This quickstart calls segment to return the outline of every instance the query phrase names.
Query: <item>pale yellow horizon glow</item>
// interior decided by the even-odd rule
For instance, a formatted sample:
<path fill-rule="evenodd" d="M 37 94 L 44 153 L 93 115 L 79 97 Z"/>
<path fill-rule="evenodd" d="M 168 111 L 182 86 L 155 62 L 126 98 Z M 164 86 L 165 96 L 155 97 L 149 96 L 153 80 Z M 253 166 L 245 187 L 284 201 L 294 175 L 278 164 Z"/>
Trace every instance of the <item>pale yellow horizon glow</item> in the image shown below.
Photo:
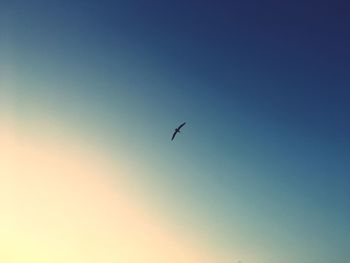
<path fill-rule="evenodd" d="M 0 262 L 13 263 L 59 263 L 93 263 L 97 262 L 132 263 L 184 263 L 209 262 L 207 252 L 184 236 L 175 232 L 146 207 L 135 198 L 127 195 L 122 180 L 118 180 L 118 173 L 123 173 L 112 166 L 105 165 L 101 159 L 92 152 L 72 147 L 69 141 L 58 144 L 49 140 L 27 136 L 0 122 L 0 252 Z"/>

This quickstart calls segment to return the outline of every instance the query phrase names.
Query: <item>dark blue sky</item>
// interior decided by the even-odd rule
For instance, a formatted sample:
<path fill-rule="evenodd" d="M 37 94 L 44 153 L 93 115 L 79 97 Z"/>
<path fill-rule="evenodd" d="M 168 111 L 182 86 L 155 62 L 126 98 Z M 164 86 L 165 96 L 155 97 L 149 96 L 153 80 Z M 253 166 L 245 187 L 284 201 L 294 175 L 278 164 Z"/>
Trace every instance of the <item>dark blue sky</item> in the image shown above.
<path fill-rule="evenodd" d="M 252 244 L 252 252 L 266 238 L 266 244 L 261 248 L 269 257 L 254 262 L 343 262 L 348 257 L 350 209 L 349 205 L 350 165 L 350 107 L 348 103 L 350 99 L 350 27 L 349 4 L 344 1 L 99 1 L 11 1 L 0 5 L 2 39 L 0 53 L 17 72 L 19 114 L 25 118 L 35 118 L 37 113 L 28 113 L 27 107 L 43 115 L 42 108 L 47 108 L 51 117 L 65 119 L 109 148 L 117 147 L 115 154 L 135 161 L 146 173 L 134 179 L 142 181 L 155 200 L 165 200 L 161 205 L 173 208 L 174 218 L 195 223 L 197 231 L 211 236 L 213 244 L 230 251 L 237 245 L 241 255 Z M 167 145 L 168 130 L 185 120 L 189 125 L 174 146 Z M 121 141 L 130 141 L 125 151 L 118 148 Z M 180 174 L 175 172 L 179 165 L 184 171 Z M 234 234 L 241 231 L 241 242 Z M 308 254 L 304 247 L 313 247 Z"/>
<path fill-rule="evenodd" d="M 192 99 L 200 101 L 212 96 L 212 103 L 217 104 L 229 111 L 237 103 L 245 105 L 249 108 L 258 109 L 260 116 L 283 122 L 297 129 L 302 129 L 328 140 L 346 138 L 349 130 L 347 101 L 349 96 L 347 86 L 349 79 L 348 73 L 349 63 L 349 17 L 347 13 L 347 5 L 336 2 L 321 3 L 315 2 L 245 1 L 233 3 L 229 1 L 156 1 L 151 4 L 147 1 L 127 1 L 119 3 L 112 1 L 103 1 L 98 4 L 94 1 L 64 1 L 46 4 L 42 1 L 35 1 L 26 4 L 19 0 L 16 8 L 11 15 L 16 17 L 16 24 L 21 30 L 20 40 L 32 47 L 42 41 L 44 54 L 54 51 L 58 57 L 61 52 L 71 52 L 89 59 L 87 55 L 92 53 L 95 59 L 101 57 L 106 60 L 106 52 L 113 59 L 117 56 L 118 48 L 124 48 L 136 56 L 141 55 L 146 59 L 162 65 L 169 65 L 164 74 L 173 74 L 177 77 L 189 78 L 202 85 L 190 88 L 178 86 L 177 90 L 185 93 Z M 34 12 L 41 14 L 32 18 Z"/>

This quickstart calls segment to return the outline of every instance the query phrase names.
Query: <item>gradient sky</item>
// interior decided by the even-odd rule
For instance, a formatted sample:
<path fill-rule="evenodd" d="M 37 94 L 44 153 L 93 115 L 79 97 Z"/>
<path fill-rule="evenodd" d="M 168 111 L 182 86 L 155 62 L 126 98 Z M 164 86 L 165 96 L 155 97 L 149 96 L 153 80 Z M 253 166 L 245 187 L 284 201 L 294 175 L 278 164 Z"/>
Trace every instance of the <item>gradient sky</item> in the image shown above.
<path fill-rule="evenodd" d="M 0 1 L 0 214 L 0 261 L 17 263 L 72 262 L 112 262 L 129 263 L 184 262 L 315 263 L 343 263 L 350 260 L 350 178 L 350 89 L 350 5 L 343 1 L 160 1 L 129 0 L 125 1 L 88 0 L 30 1 Z M 183 121 L 188 121 L 182 132 L 172 143 L 169 139 L 174 128 Z"/>

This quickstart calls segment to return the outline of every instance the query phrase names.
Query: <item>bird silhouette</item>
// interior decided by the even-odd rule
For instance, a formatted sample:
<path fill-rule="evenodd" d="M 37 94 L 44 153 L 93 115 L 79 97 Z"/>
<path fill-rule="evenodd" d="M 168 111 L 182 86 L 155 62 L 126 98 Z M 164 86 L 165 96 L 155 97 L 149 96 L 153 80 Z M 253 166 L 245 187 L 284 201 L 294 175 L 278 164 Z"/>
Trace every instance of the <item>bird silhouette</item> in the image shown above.
<path fill-rule="evenodd" d="M 187 123 L 185 122 L 183 123 L 178 127 L 176 128 L 172 136 L 171 140 L 175 140 L 174 139 L 177 133 L 179 133 L 181 128 Z"/>

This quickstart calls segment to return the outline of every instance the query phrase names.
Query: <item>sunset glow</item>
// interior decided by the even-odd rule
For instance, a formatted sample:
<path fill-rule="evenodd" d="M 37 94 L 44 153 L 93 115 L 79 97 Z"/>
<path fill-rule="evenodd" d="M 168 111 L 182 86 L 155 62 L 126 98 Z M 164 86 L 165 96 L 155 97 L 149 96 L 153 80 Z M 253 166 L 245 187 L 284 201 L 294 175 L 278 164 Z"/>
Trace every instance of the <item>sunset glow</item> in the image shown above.
<path fill-rule="evenodd" d="M 102 159 L 96 154 L 90 154 L 77 150 L 72 142 L 67 141 L 60 145 L 41 138 L 29 138 L 3 125 L 0 135 L 0 174 L 1 210 L 0 227 L 1 231 L 0 244 L 0 261 L 13 263 L 28 262 L 38 263 L 51 262 L 83 263 L 88 262 L 123 262 L 127 263 L 150 262 L 205 262 L 204 254 L 198 248 L 170 230 L 147 209 L 125 194 L 125 190 L 118 180 L 118 174 L 123 173 L 115 167 L 108 168 L 106 163 L 98 162 Z M 112 181 L 112 174 L 116 181 Z"/>

